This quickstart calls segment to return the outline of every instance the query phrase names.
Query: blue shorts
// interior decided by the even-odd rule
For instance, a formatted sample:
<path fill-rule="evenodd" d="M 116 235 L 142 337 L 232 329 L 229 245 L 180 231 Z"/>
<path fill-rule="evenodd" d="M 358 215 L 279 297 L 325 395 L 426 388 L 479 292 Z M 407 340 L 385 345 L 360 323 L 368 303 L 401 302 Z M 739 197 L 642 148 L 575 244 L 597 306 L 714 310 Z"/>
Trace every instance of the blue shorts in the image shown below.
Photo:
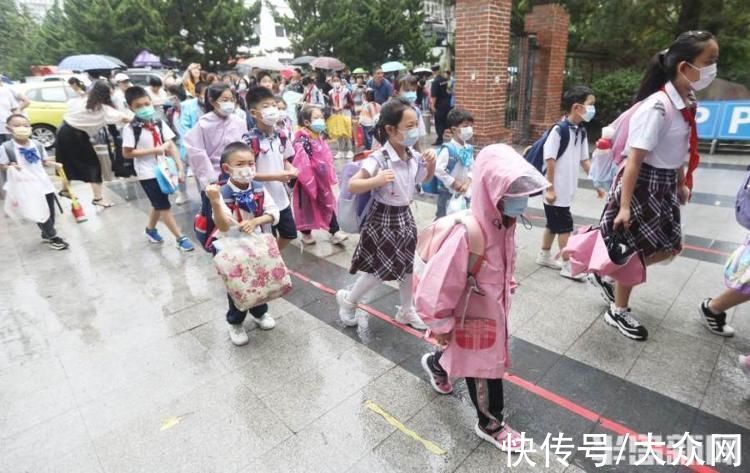
<path fill-rule="evenodd" d="M 152 179 L 141 180 L 139 181 L 143 189 L 150 201 L 152 206 L 156 210 L 167 210 L 171 208 L 171 206 L 168 195 L 162 192 L 156 179 L 152 177 Z"/>
<path fill-rule="evenodd" d="M 273 231 L 274 235 L 279 235 L 282 239 L 293 240 L 297 238 L 297 230 L 292 211 L 291 205 L 280 211 L 280 216 L 278 224 L 273 226 Z"/>

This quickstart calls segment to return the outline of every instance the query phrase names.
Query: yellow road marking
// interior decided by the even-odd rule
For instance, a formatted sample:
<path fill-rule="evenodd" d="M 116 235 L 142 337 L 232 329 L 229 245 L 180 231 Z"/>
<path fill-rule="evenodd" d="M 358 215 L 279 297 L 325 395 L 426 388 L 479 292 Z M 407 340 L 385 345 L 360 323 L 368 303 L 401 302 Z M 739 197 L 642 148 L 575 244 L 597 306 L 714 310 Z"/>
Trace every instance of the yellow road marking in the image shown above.
<path fill-rule="evenodd" d="M 427 450 L 436 455 L 446 455 L 447 451 L 431 441 L 423 438 L 415 432 L 407 427 L 397 419 L 383 409 L 377 404 L 372 401 L 368 400 L 363 404 L 369 409 L 382 417 L 390 424 L 409 437 L 421 443 Z"/>

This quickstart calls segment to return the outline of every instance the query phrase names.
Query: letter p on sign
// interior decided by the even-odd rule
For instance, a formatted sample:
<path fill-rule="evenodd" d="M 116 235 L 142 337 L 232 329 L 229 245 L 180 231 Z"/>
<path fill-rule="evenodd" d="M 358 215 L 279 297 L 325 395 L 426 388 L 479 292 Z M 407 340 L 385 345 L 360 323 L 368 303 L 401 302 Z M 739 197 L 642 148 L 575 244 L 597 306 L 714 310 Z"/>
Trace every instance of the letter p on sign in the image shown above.
<path fill-rule="evenodd" d="M 738 134 L 740 126 L 750 124 L 750 106 L 737 106 L 732 109 L 732 113 L 730 121 L 729 130 L 729 134 Z"/>

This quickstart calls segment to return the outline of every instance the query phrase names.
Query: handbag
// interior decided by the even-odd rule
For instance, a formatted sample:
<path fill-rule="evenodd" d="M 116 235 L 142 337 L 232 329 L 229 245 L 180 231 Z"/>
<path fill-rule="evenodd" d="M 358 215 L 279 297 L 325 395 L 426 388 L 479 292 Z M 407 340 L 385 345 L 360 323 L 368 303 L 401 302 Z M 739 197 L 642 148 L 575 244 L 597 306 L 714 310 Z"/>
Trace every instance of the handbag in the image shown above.
<path fill-rule="evenodd" d="M 225 284 L 227 292 L 238 309 L 244 311 L 286 295 L 292 288 L 291 278 L 288 270 L 282 259 L 275 238 L 269 233 L 252 234 L 236 238 L 230 237 L 221 239 L 221 248 L 213 259 L 215 268 Z"/>
<path fill-rule="evenodd" d="M 446 215 L 452 214 L 466 210 L 468 207 L 466 202 L 466 198 L 461 194 L 457 194 L 453 193 L 446 206 Z"/>
<path fill-rule="evenodd" d="M 632 248 L 628 248 L 623 235 L 616 232 L 605 241 L 598 227 L 587 226 L 580 229 L 571 236 L 563 252 L 570 258 L 572 272 L 574 275 L 586 272 L 594 272 L 601 276 L 607 276 L 627 286 L 633 286 L 646 282 L 646 267 L 641 254 Z"/>

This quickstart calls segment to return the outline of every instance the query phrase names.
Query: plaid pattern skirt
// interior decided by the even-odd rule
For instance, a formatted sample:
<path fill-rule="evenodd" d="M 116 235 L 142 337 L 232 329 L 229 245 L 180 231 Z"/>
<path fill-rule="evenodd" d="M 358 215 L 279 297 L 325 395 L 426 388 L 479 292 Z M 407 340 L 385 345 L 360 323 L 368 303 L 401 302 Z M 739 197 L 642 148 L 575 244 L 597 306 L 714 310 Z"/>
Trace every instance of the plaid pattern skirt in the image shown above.
<path fill-rule="evenodd" d="M 680 205 L 677 193 L 677 170 L 656 168 L 643 162 L 631 200 L 631 228 L 622 233 L 629 246 L 637 248 L 645 258 L 661 251 L 679 252 L 682 248 Z M 613 231 L 613 224 L 620 208 L 622 185 L 622 178 L 618 176 L 619 181 L 607 204 L 600 225 L 602 236 L 606 239 Z"/>
<path fill-rule="evenodd" d="M 373 274 L 383 281 L 402 280 L 412 273 L 417 240 L 417 227 L 409 206 L 397 207 L 388 205 L 375 201 L 371 207 L 361 231 L 361 237 L 353 256 L 350 273 L 355 274 L 359 271 Z"/>

